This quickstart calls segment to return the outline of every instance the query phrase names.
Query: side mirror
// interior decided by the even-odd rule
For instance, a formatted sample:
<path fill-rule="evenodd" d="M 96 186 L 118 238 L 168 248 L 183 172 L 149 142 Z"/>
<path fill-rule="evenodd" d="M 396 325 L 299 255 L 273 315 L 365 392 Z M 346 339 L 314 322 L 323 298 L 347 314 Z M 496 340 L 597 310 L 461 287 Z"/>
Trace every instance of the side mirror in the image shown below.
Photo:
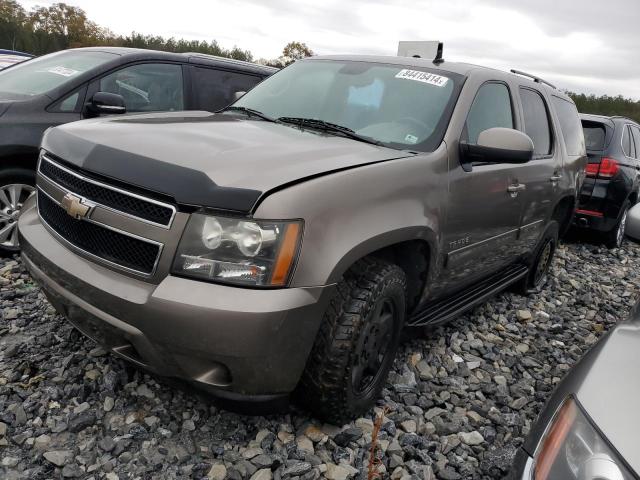
<path fill-rule="evenodd" d="M 461 156 L 466 162 L 497 163 L 525 163 L 531 160 L 533 156 L 534 146 L 533 142 L 529 136 L 524 133 L 514 129 L 504 128 L 491 128 L 481 132 L 478 138 L 477 144 L 472 144 L 462 141 L 460 144 Z"/>
<path fill-rule="evenodd" d="M 235 93 L 234 91 L 233 100 L 234 102 L 238 100 L 242 97 L 248 92 L 245 91 L 236 91 Z"/>
<path fill-rule="evenodd" d="M 96 92 L 89 101 L 86 106 L 89 111 L 94 114 L 121 114 L 126 113 L 126 108 L 124 99 L 121 95 L 105 92 Z"/>

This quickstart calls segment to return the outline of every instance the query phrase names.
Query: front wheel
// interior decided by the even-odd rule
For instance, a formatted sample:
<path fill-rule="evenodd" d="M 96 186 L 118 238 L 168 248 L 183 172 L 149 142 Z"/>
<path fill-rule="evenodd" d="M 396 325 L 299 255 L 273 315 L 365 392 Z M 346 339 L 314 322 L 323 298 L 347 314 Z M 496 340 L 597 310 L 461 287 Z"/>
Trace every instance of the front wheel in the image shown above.
<path fill-rule="evenodd" d="M 366 258 L 357 262 L 344 276 L 326 312 L 296 393 L 299 401 L 320 419 L 336 424 L 341 424 L 362 414 L 373 406 L 383 387 L 395 356 L 406 315 L 406 276 L 398 266 L 379 259 Z"/>
<path fill-rule="evenodd" d="M 22 168 L 9 168 L 0 171 L 0 252 L 11 253 L 19 250 L 19 246 L 17 222 L 21 213 L 22 207 L 27 198 L 35 192 L 35 172 Z"/>

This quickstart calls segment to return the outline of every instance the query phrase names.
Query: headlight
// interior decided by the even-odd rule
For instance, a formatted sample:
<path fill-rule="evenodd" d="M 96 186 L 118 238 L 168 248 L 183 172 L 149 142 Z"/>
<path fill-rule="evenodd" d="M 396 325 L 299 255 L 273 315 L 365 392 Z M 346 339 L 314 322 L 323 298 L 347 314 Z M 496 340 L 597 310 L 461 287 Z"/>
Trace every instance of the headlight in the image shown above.
<path fill-rule="evenodd" d="M 297 256 L 302 232 L 301 221 L 279 222 L 238 219 L 232 217 L 212 216 L 201 214 L 192 214 L 179 245 L 173 264 L 172 273 L 215 282 L 256 286 L 286 286 Z"/>
<path fill-rule="evenodd" d="M 613 449 L 590 422 L 575 401 L 571 398 L 567 398 L 556 414 L 551 424 L 537 448 L 534 460 L 534 480 L 572 479 L 581 480 L 631 480 L 635 478 L 629 471 Z"/>

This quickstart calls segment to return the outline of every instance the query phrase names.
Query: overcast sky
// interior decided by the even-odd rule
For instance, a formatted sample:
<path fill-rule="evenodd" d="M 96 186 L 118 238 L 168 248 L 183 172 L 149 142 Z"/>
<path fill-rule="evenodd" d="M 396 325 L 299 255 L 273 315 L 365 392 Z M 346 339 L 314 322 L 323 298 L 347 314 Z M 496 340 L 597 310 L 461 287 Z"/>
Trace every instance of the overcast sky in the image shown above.
<path fill-rule="evenodd" d="M 135 32 L 202 40 L 216 39 L 225 48 L 235 46 L 250 50 L 256 58 L 277 58 L 286 43 L 292 40 L 303 41 L 317 54 L 358 53 L 394 55 L 398 40 L 439 40 L 444 42 L 444 55 L 447 60 L 466 61 L 507 70 L 513 68 L 535 73 L 562 88 L 580 92 L 613 95 L 620 94 L 640 100 L 640 0 L 321 0 L 186 0 L 166 2 L 161 0 L 61 0 L 84 9 L 92 20 L 120 34 Z M 48 0 L 20 2 L 27 7 L 56 3 Z"/>

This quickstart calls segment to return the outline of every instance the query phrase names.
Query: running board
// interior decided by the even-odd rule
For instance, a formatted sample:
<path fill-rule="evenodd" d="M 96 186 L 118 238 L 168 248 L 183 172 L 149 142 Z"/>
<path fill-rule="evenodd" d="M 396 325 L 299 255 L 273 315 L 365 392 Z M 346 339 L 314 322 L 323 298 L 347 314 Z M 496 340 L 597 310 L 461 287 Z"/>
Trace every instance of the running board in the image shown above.
<path fill-rule="evenodd" d="M 527 267 L 523 265 L 514 265 L 504 270 L 449 297 L 429 303 L 421 310 L 413 314 L 409 320 L 409 326 L 423 326 L 444 323 L 458 316 L 525 277 L 528 271 Z"/>

